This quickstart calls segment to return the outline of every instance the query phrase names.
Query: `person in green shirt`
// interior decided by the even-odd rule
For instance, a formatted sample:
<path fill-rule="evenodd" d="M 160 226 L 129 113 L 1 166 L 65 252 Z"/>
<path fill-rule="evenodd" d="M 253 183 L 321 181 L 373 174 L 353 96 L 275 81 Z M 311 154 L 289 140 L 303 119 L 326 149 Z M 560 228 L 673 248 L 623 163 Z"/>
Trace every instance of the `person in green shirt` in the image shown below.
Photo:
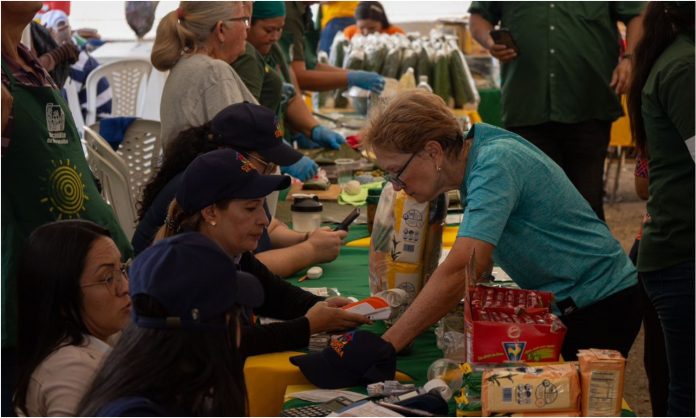
<path fill-rule="evenodd" d="M 647 208 L 650 218 L 645 224 L 638 252 L 637 267 L 643 278 L 644 287 L 658 315 L 663 329 L 669 372 L 668 416 L 694 416 L 694 378 L 695 322 L 694 315 L 695 255 L 694 138 L 695 132 L 694 101 L 695 77 L 694 2 L 651 2 L 645 11 L 644 30 L 646 37 L 635 48 L 635 68 L 628 104 L 633 136 L 638 147 L 648 159 L 650 173 Z"/>
<path fill-rule="evenodd" d="M 625 92 L 631 73 L 630 56 L 641 34 L 643 2 L 474 2 L 469 7 L 471 32 L 474 38 L 502 63 L 501 70 L 502 91 L 501 97 L 502 117 L 505 128 L 519 134 L 537 146 L 557 163 L 588 202 L 600 219 L 604 220 L 603 201 L 603 169 L 610 137 L 611 123 L 623 114 L 618 95 Z M 497 24 L 509 30 L 518 47 L 518 51 L 494 42 L 489 33 Z M 620 56 L 620 37 L 617 27 L 617 19 L 626 24 L 627 46 L 624 55 Z"/>
<path fill-rule="evenodd" d="M 378 93 L 384 89 L 384 79 L 379 73 L 356 70 L 348 70 L 317 62 L 318 32 L 314 26 L 310 6 L 317 2 L 295 1 L 286 1 L 286 21 L 279 43 L 285 59 L 296 75 L 299 86 L 302 90 L 324 91 L 355 86 Z"/>
<path fill-rule="evenodd" d="M 255 2 L 252 13 L 252 23 L 247 32 L 246 51 L 232 65 L 252 94 L 262 105 L 275 112 L 285 132 L 285 138 L 292 140 L 297 138 L 301 148 L 311 148 L 324 147 L 337 150 L 346 140 L 341 134 L 321 125 L 313 116 L 298 93 L 297 81 L 292 70 L 285 61 L 277 43 L 285 23 L 285 3 L 280 1 Z M 295 137 L 294 132 L 300 134 Z"/>

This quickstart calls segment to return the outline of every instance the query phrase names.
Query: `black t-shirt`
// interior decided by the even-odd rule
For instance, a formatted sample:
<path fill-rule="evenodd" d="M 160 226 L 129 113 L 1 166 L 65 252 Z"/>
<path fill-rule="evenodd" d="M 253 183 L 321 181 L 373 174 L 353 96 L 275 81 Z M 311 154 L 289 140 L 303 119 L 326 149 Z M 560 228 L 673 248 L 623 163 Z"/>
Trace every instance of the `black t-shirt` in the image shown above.
<path fill-rule="evenodd" d="M 166 218 L 169 205 L 175 196 L 182 179 L 183 171 L 172 178 L 159 193 L 138 224 L 132 239 L 132 243 L 134 250 L 134 254 L 137 255 L 151 245 L 158 230 L 164 223 Z"/>

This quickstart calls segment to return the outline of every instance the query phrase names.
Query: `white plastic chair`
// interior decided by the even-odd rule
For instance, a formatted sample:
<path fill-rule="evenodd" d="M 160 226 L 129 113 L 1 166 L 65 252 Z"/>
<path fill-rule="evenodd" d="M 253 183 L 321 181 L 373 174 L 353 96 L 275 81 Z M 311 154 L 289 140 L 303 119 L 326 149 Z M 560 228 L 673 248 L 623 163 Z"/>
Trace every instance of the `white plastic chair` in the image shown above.
<path fill-rule="evenodd" d="M 88 153 L 88 164 L 101 184 L 102 188 L 102 195 L 112 207 L 121 226 L 130 240 L 135 230 L 137 214 L 135 206 L 135 200 L 128 177 L 128 167 L 124 160 L 112 149 L 108 142 L 90 127 L 85 126 L 84 130 Z"/>
<path fill-rule="evenodd" d="M 112 116 L 132 116 L 141 117 L 144 111 L 148 78 L 152 70 L 152 64 L 148 61 L 139 59 L 114 61 L 99 66 L 90 73 L 86 80 L 87 112 L 85 123 L 89 126 L 96 121 L 97 113 L 96 101 L 97 97 L 97 85 L 100 79 L 106 76 L 112 91 Z"/>
<path fill-rule="evenodd" d="M 64 85 L 64 88 L 66 93 L 68 105 L 74 120 L 77 130 L 81 137 L 83 136 L 84 118 L 82 114 L 78 93 L 75 83 L 72 79 L 68 77 Z"/>
<path fill-rule="evenodd" d="M 138 200 L 143 188 L 150 179 L 159 164 L 162 152 L 162 144 L 160 138 L 161 123 L 157 121 L 145 120 L 140 119 L 134 121 L 125 133 L 123 142 L 119 146 L 116 153 L 127 166 L 127 174 L 131 190 L 131 194 L 136 201 Z M 99 132 L 99 122 L 90 126 L 91 130 L 95 132 Z"/>

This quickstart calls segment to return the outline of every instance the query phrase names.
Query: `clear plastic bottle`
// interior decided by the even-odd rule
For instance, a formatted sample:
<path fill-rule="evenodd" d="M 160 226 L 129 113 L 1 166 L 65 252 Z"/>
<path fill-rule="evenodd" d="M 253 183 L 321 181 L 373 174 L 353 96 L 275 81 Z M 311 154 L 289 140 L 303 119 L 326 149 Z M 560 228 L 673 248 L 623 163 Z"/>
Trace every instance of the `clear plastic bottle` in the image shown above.
<path fill-rule="evenodd" d="M 428 76 L 426 75 L 420 75 L 419 78 L 419 82 L 417 86 L 417 88 L 425 90 L 431 93 L 433 92 L 433 88 L 429 85 L 428 80 Z"/>

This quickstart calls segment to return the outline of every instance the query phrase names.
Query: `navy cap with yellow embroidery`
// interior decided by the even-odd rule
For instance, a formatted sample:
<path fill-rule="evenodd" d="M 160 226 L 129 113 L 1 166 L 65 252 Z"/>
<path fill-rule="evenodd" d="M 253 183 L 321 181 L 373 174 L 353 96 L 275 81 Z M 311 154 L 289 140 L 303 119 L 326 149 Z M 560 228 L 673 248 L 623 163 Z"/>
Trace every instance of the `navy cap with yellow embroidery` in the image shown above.
<path fill-rule="evenodd" d="M 283 141 L 279 123 L 274 113 L 265 107 L 246 102 L 231 105 L 220 111 L 210 122 L 210 129 L 216 142 L 242 152 L 256 152 L 265 160 L 281 166 L 289 166 L 302 159 L 302 154 L 297 151 Z"/>
<path fill-rule="evenodd" d="M 282 175 L 264 175 L 255 170 L 251 162 L 238 152 L 231 149 L 220 149 L 200 155 L 188 166 L 183 175 L 176 195 L 176 199 L 180 207 L 187 213 L 194 213 L 221 200 L 232 198 L 237 199 L 254 199 L 264 197 L 276 190 L 282 190 L 290 186 L 290 177 Z"/>

